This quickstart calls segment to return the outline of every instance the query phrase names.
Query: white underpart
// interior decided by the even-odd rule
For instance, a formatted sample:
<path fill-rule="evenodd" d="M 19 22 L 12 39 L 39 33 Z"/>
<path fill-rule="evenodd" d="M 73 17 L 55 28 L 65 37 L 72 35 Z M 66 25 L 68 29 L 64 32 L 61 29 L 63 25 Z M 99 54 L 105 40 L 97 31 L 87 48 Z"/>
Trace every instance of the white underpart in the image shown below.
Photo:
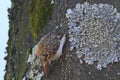
<path fill-rule="evenodd" d="M 64 35 L 61 39 L 59 47 L 57 53 L 55 55 L 57 60 L 62 54 L 63 48 L 66 38 L 66 35 Z"/>

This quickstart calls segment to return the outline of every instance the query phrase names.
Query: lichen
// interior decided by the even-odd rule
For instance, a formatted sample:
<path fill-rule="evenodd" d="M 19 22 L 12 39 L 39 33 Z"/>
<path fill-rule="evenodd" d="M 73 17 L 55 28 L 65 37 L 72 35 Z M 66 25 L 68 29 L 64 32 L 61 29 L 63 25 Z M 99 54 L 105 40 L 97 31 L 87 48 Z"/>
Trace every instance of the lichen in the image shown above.
<path fill-rule="evenodd" d="M 39 72 L 38 69 L 38 65 L 42 64 L 41 63 L 39 58 L 38 57 L 35 61 L 35 53 L 37 46 L 36 44 L 35 46 L 32 50 L 32 54 L 30 54 L 27 62 L 29 64 L 29 68 L 27 72 L 26 73 L 24 78 L 27 79 L 37 80 L 41 80 L 41 79 L 44 74 L 43 70 L 42 72 Z"/>
<path fill-rule="evenodd" d="M 109 63 L 112 63 L 120 61 L 120 13 L 116 11 L 118 10 L 111 5 L 107 4 L 101 4 L 103 3 L 98 4 L 94 4 L 90 5 L 90 4 L 86 2 L 82 4 L 79 4 L 81 3 L 76 4 L 76 7 L 72 9 L 68 9 L 66 15 L 67 20 L 68 18 L 68 29 L 69 27 L 68 33 L 70 44 L 71 44 L 70 49 L 71 50 L 75 49 L 76 51 L 75 53 L 80 60 L 80 63 L 84 63 L 82 62 L 84 61 L 90 65 L 97 61 L 97 69 L 100 70 L 102 69 L 102 67 L 106 68 Z"/>

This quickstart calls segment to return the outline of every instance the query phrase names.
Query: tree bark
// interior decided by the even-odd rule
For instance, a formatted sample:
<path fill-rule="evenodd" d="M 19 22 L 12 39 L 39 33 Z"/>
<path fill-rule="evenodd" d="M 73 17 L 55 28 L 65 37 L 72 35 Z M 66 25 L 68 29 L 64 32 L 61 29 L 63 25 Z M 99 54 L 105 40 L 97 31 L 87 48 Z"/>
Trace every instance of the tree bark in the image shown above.
<path fill-rule="evenodd" d="M 15 0 L 19 5 L 17 9 L 11 11 L 13 11 L 17 11 L 17 15 L 19 11 L 20 16 L 16 16 L 15 15 L 15 12 L 13 12 L 14 14 L 11 14 L 17 19 L 13 20 L 10 20 L 10 27 L 12 24 L 12 22 L 17 30 L 16 34 L 13 33 L 13 31 L 9 33 L 9 37 L 8 46 L 9 47 L 12 45 L 16 47 L 17 47 L 16 51 L 13 57 L 9 51 L 8 52 L 7 50 L 8 54 L 6 69 L 5 80 L 9 80 L 13 78 L 14 77 L 17 79 L 15 80 L 21 80 L 24 75 L 25 69 L 21 71 L 23 71 L 23 73 L 21 73 L 23 76 L 18 77 L 17 72 L 21 70 L 17 69 L 18 65 L 19 66 L 22 61 L 21 60 L 21 56 L 22 58 L 21 52 L 23 52 L 27 57 L 24 58 L 26 59 L 22 59 L 27 61 L 28 56 L 28 54 L 26 54 L 28 49 L 34 47 L 35 44 L 40 40 L 41 36 L 42 36 L 49 32 L 53 31 L 56 27 L 61 28 L 61 27 L 67 31 L 68 27 L 67 26 L 66 12 L 68 8 L 74 8 L 77 3 L 83 3 L 86 1 L 90 3 L 90 4 L 97 3 L 101 3 L 110 4 L 114 6 L 120 11 L 120 0 L 54 0 L 54 12 L 51 19 L 48 23 L 47 26 L 44 27 L 42 32 L 37 40 L 35 40 L 32 36 L 31 38 L 31 34 L 28 29 L 28 13 L 26 9 L 27 8 L 29 7 L 30 3 L 30 1 L 28 0 L 26 4 L 23 4 L 27 1 L 19 0 Z M 96 69 L 96 64 L 91 65 L 91 66 L 85 63 L 81 64 L 80 63 L 78 58 L 75 54 L 74 55 L 75 51 L 69 51 L 70 43 L 69 45 L 68 37 L 64 47 L 63 54 L 59 60 L 56 64 L 52 72 L 51 72 L 49 77 L 47 79 L 44 75 L 42 79 L 43 80 L 82 80 L 119 80 L 120 78 L 120 62 L 112 64 L 109 64 L 107 68 L 100 71 Z M 14 58 L 18 61 L 14 64 L 11 64 L 12 57 L 13 59 Z M 19 46 L 18 45 L 19 41 L 21 41 L 20 44 L 21 42 L 20 50 L 17 50 Z M 21 30 L 24 30 L 24 35 L 22 34 Z M 20 38 L 20 36 L 21 34 L 24 39 Z M 14 37 L 14 34 L 15 36 L 15 41 L 14 39 L 10 39 Z M 11 67 L 7 67 L 9 66 L 9 63 Z M 11 40 L 11 44 L 9 43 Z M 21 17 L 22 14 L 23 17 Z M 119 75 L 117 74 L 118 72 L 119 74 Z M 11 76 L 12 78 L 10 78 Z"/>

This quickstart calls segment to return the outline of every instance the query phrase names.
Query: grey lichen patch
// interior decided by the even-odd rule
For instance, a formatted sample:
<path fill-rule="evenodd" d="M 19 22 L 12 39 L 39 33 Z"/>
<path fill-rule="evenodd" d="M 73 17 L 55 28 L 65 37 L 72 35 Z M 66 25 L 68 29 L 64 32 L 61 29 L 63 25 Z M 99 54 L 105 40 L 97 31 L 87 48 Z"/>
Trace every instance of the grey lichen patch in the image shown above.
<path fill-rule="evenodd" d="M 68 26 L 69 30 L 68 30 L 70 45 L 71 43 L 70 50 L 73 50 L 75 47 L 76 52 L 75 53 L 80 60 L 80 63 L 83 63 L 83 59 L 86 63 L 90 64 L 92 64 L 96 61 L 98 62 L 97 67 L 98 70 L 101 70 L 103 66 L 105 69 L 109 63 L 112 63 L 120 61 L 120 13 L 118 13 L 116 7 L 115 9 L 112 5 L 106 4 L 96 4 L 90 5 L 90 4 L 86 2 L 82 4 L 76 4 L 76 7 L 72 9 L 68 9 L 66 15 L 66 16 L 68 20 Z"/>
<path fill-rule="evenodd" d="M 41 80 L 41 79 L 44 74 L 43 70 L 42 72 L 40 72 L 38 71 L 38 67 L 41 63 L 39 58 L 35 59 L 35 53 L 37 46 L 37 44 L 32 50 L 32 54 L 30 54 L 27 62 L 29 63 L 27 64 L 31 64 L 30 65 L 26 73 L 24 78 L 26 79 L 37 80 Z"/>

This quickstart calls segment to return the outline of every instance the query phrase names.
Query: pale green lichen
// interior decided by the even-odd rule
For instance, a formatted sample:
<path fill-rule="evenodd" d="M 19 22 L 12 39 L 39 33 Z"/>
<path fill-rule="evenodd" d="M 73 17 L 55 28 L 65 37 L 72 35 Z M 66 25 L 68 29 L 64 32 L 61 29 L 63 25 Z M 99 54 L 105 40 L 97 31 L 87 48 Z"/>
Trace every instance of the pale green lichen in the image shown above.
<path fill-rule="evenodd" d="M 77 57 L 80 58 L 80 62 L 83 63 L 82 61 L 84 60 L 85 62 L 89 64 L 93 64 L 96 60 L 98 62 L 97 69 L 100 70 L 104 67 L 106 68 L 109 63 L 112 63 L 120 61 L 120 13 L 118 13 L 116 7 L 115 9 L 112 5 L 106 4 L 96 4 L 90 5 L 90 4 L 86 2 L 82 4 L 76 4 L 76 7 L 72 9 L 68 9 L 66 15 L 66 16 L 68 19 L 68 28 L 69 28 L 68 32 L 69 36 L 69 40 L 71 44 L 70 48 L 72 51 L 75 47 Z"/>
<path fill-rule="evenodd" d="M 37 70 L 39 69 L 35 67 L 39 67 L 37 66 L 41 64 L 41 63 L 39 58 L 38 57 L 35 61 L 35 50 L 36 52 L 37 44 L 32 50 L 32 54 L 30 54 L 27 62 L 29 63 L 27 64 L 30 64 L 28 71 L 26 73 L 24 78 L 26 79 L 39 80 L 41 79 L 44 74 L 43 70 L 42 72 L 40 72 Z"/>

